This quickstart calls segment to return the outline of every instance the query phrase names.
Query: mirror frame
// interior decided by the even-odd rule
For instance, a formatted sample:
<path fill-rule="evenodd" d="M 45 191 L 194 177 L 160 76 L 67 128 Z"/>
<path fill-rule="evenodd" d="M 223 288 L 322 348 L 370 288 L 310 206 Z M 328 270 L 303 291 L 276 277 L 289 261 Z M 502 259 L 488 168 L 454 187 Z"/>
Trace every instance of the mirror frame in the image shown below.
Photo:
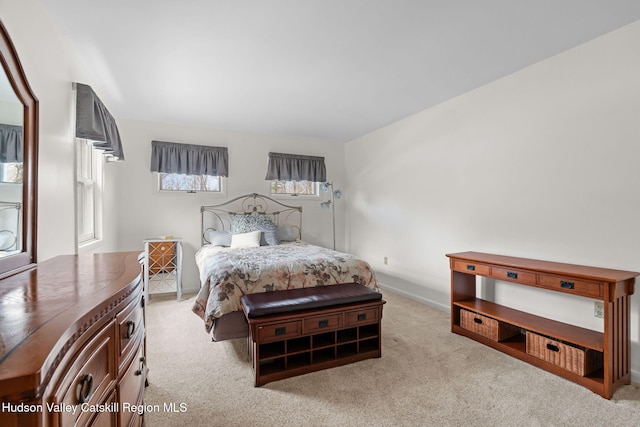
<path fill-rule="evenodd" d="M 24 155 L 23 160 L 23 196 L 22 241 L 21 252 L 0 258 L 0 279 L 36 266 L 36 252 L 37 240 L 36 236 L 37 222 L 37 189 L 38 137 L 38 101 L 30 87 L 16 51 L 3 23 L 0 20 L 0 61 L 10 83 L 16 95 L 24 107 L 23 136 Z"/>

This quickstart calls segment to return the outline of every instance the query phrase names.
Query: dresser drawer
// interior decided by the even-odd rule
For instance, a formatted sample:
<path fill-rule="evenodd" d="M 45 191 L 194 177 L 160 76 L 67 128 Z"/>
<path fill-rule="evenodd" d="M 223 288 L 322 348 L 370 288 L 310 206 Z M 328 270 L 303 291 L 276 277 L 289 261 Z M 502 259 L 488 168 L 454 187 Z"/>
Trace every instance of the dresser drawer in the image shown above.
<path fill-rule="evenodd" d="M 603 284 L 600 282 L 596 282 L 578 281 L 573 279 L 560 276 L 548 275 L 539 275 L 539 286 L 553 290 L 566 292 L 593 298 L 603 298 Z"/>
<path fill-rule="evenodd" d="M 105 411 L 97 412 L 92 420 L 91 419 L 90 426 L 93 427 L 112 427 L 117 425 L 117 417 L 118 413 L 116 409 L 118 408 L 117 403 L 115 390 L 109 397 L 104 404 L 106 409 Z"/>
<path fill-rule="evenodd" d="M 117 322 L 118 352 L 118 365 L 120 366 L 128 360 L 132 352 L 136 350 L 135 346 L 144 332 L 144 322 L 142 302 L 142 294 L 141 294 L 116 316 Z"/>
<path fill-rule="evenodd" d="M 119 412 L 120 422 L 119 426 L 139 425 L 139 421 L 142 416 L 142 410 L 138 411 L 137 409 L 142 409 L 144 387 L 146 372 L 143 348 L 142 344 L 140 344 L 136 356 L 131 362 L 124 374 L 117 387 L 119 400 L 121 407 Z M 131 424 L 135 418 L 136 422 Z M 124 404 L 128 408 L 123 408 Z"/>
<path fill-rule="evenodd" d="M 285 322 L 267 325 L 258 326 L 258 330 L 259 342 L 279 341 L 280 340 L 296 337 L 301 335 L 301 321 L 291 321 L 289 322 Z"/>
<path fill-rule="evenodd" d="M 455 260 L 454 262 L 453 269 L 457 271 L 478 275 L 485 276 L 489 276 L 491 269 L 491 267 L 486 265 L 470 262 Z"/>
<path fill-rule="evenodd" d="M 529 272 L 516 269 L 511 269 L 500 267 L 492 267 L 491 276 L 492 277 L 499 280 L 509 281 L 536 286 L 536 274 Z"/>
<path fill-rule="evenodd" d="M 351 311 L 345 313 L 345 326 L 351 326 L 369 323 L 374 322 L 378 320 L 378 308 L 368 308 L 364 309 Z"/>
<path fill-rule="evenodd" d="M 66 375 L 55 388 L 50 403 L 79 408 L 75 412 L 62 410 L 51 412 L 52 425 L 70 426 L 87 423 L 94 413 L 80 410 L 83 404 L 91 406 L 101 404 L 108 400 L 104 396 L 114 385 L 116 378 L 116 369 L 114 365 L 115 353 L 115 322 L 112 321 L 89 341 L 65 369 Z"/>
<path fill-rule="evenodd" d="M 342 323 L 343 317 L 341 312 L 337 314 L 331 314 L 327 315 L 304 318 L 303 330 L 305 334 L 325 330 L 330 331 L 342 327 Z"/>

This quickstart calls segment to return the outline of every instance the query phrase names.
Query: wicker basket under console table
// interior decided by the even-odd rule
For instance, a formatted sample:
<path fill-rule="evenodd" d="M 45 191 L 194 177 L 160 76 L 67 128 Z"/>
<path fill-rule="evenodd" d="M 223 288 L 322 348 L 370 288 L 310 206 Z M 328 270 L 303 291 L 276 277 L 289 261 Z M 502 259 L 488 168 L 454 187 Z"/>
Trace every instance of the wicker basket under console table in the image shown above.
<path fill-rule="evenodd" d="M 451 273 L 451 332 L 463 335 L 586 387 L 609 400 L 616 389 L 630 382 L 630 297 L 634 292 L 635 279 L 640 273 L 473 252 L 449 254 Z M 604 333 L 544 318 L 496 304 L 476 297 L 476 275 L 603 301 L 604 305 Z M 499 340 L 489 338 L 487 334 L 478 333 L 461 325 L 461 313 L 466 311 L 477 314 L 481 322 L 483 316 L 494 320 L 500 325 L 520 328 L 523 333 Z M 527 343 L 526 339 L 538 341 Z"/>

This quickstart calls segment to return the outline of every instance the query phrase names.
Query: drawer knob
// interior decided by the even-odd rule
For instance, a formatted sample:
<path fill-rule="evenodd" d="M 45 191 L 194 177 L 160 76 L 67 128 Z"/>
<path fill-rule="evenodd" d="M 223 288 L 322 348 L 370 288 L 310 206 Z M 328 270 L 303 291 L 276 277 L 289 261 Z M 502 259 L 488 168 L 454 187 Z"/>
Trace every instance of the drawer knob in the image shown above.
<path fill-rule="evenodd" d="M 468 264 L 467 266 L 467 270 L 474 271 L 475 271 L 475 266 L 473 265 Z"/>
<path fill-rule="evenodd" d="M 483 322 L 484 321 L 480 318 L 477 318 L 477 317 L 473 319 L 474 322 L 478 324 L 482 324 Z"/>
<path fill-rule="evenodd" d="M 560 350 L 558 346 L 548 343 L 547 342 L 546 347 L 547 349 L 554 352 L 559 352 Z"/>
<path fill-rule="evenodd" d="M 357 315 L 357 319 L 358 321 L 362 321 L 366 320 L 366 313 L 362 313 Z"/>
<path fill-rule="evenodd" d="M 93 376 L 90 374 L 84 374 L 81 378 L 80 382 L 80 386 L 78 400 L 80 404 L 87 402 L 91 394 L 93 385 Z"/>
<path fill-rule="evenodd" d="M 130 338 L 132 337 L 135 331 L 135 322 L 133 321 L 127 321 L 126 324 L 126 329 L 125 338 L 129 339 Z"/>
<path fill-rule="evenodd" d="M 279 327 L 275 329 L 275 334 L 276 336 L 280 335 L 284 335 L 286 332 L 286 327 Z"/>
<path fill-rule="evenodd" d="M 574 289 L 574 282 L 562 281 L 560 281 L 560 284 L 561 288 L 568 289 Z"/>
<path fill-rule="evenodd" d="M 318 326 L 321 328 L 328 327 L 329 325 L 329 321 L 327 320 L 321 320 L 318 322 Z"/>
<path fill-rule="evenodd" d="M 516 272 L 507 272 L 507 276 L 508 278 L 517 279 L 518 275 Z"/>

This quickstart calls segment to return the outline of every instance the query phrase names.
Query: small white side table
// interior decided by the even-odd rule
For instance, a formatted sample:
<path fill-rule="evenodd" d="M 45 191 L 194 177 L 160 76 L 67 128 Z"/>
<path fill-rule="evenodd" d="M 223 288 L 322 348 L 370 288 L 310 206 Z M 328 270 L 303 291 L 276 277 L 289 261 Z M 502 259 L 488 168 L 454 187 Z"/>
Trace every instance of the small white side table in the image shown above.
<path fill-rule="evenodd" d="M 178 237 L 166 238 L 148 238 L 144 240 L 145 248 L 145 266 L 144 271 L 146 285 L 147 300 L 150 294 L 163 294 L 176 292 L 178 302 L 182 297 L 182 284 L 181 280 L 182 272 L 182 239 Z"/>

